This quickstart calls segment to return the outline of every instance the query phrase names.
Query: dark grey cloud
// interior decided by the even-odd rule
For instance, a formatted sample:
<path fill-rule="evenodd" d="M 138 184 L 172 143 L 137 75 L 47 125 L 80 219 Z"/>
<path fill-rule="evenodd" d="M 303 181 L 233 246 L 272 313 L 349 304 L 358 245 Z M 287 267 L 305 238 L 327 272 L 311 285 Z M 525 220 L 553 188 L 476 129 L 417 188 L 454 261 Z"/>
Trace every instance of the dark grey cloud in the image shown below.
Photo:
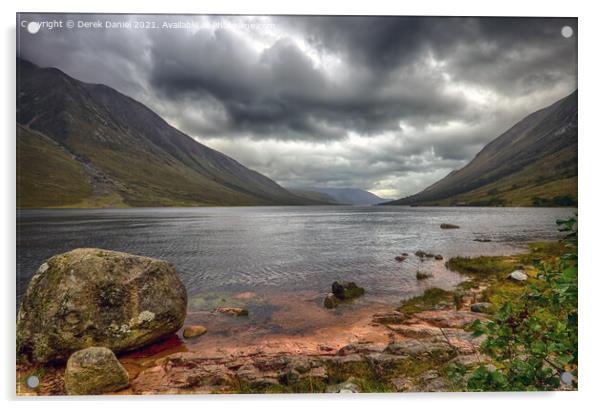
<path fill-rule="evenodd" d="M 470 159 L 480 148 L 524 116 L 570 93 L 576 86 L 577 19 L 545 18 L 485 18 L 309 16 L 75 16 L 21 15 L 21 19 L 36 20 L 54 18 L 81 20 L 153 21 L 157 23 L 195 22 L 195 29 L 153 29 L 46 30 L 33 35 L 19 28 L 19 54 L 42 66 L 54 66 L 85 82 L 105 83 L 145 103 L 183 131 L 287 185 L 319 185 L 360 187 L 396 196 L 415 192 Z M 567 40 L 559 32 L 566 25 L 574 27 L 575 36 Z"/>

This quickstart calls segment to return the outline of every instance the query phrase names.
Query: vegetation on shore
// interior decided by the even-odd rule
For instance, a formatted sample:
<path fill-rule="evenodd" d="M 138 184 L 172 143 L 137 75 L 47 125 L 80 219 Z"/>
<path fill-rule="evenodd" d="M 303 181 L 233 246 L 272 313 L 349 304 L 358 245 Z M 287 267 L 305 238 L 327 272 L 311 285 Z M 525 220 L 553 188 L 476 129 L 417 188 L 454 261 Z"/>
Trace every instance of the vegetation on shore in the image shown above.
<path fill-rule="evenodd" d="M 485 295 L 494 306 L 494 313 L 491 321 L 486 323 L 477 320 L 469 327 L 475 336 L 485 335 L 486 339 L 481 345 L 481 351 L 492 359 L 492 366 L 482 365 L 471 371 L 456 365 L 450 365 L 449 374 L 456 382 L 460 389 L 474 391 L 503 391 L 556 390 L 563 386 L 567 388 L 577 388 L 578 363 L 577 292 L 578 263 L 577 248 L 577 218 L 557 221 L 566 237 L 562 242 L 545 245 L 541 243 L 532 246 L 532 253 L 520 257 L 522 261 L 532 261 L 533 269 L 527 282 L 517 287 L 506 282 L 502 283 L 499 276 L 489 287 Z M 495 274 L 497 262 L 485 264 Z"/>

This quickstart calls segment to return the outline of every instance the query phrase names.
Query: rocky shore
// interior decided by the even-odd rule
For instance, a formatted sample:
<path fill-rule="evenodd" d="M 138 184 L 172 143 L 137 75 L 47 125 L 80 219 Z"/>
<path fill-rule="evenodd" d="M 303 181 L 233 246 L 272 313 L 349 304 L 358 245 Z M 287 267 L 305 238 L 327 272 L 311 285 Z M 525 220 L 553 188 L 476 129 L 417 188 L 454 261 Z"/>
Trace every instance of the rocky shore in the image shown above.
<path fill-rule="evenodd" d="M 280 335 L 262 343 L 234 347 L 193 350 L 181 349 L 182 338 L 198 338 L 201 345 L 208 329 L 201 325 L 187 325 L 182 332 L 181 300 L 174 304 L 164 300 L 156 305 L 141 295 L 159 291 L 153 287 L 174 279 L 173 267 L 156 260 L 97 249 L 85 249 L 54 257 L 42 266 L 34 278 L 20 310 L 17 324 L 18 338 L 17 393 L 47 395 L 101 393 L 137 394 L 250 393 L 277 392 L 328 392 L 332 393 L 450 391 L 459 389 L 446 375 L 449 363 L 468 368 L 489 363 L 477 348 L 484 339 L 473 337 L 466 327 L 476 320 L 487 322 L 492 303 L 492 286 L 521 286 L 520 282 L 506 284 L 502 278 L 469 274 L 469 279 L 454 292 L 432 288 L 396 307 L 380 307 L 371 313 L 356 316 L 353 324 L 345 324 L 319 335 Z M 347 306 L 341 302 L 363 296 L 364 291 L 354 283 L 333 283 L 331 296 L 338 311 Z M 90 367 L 94 371 L 94 362 L 109 372 L 105 377 L 115 380 L 90 387 Z M 212 313 L 240 320 L 247 319 L 249 312 L 240 308 L 215 308 Z M 119 272 L 119 278 L 108 291 L 106 275 L 97 273 L 104 268 Z M 70 283 L 78 283 L 73 290 L 85 295 L 83 308 L 64 289 Z M 31 375 L 41 379 L 38 388 L 28 388 L 25 383 Z M 118 337 L 112 329 L 116 321 L 129 323 Z M 160 331 L 151 321 L 166 318 L 170 326 Z M 53 293 L 51 308 L 41 309 L 43 297 Z M 504 268 L 512 270 L 515 259 L 503 259 Z M 31 316 L 36 311 L 53 316 L 56 320 Z M 82 281 L 82 270 L 96 272 Z M 103 316 L 96 308 L 110 309 L 113 313 Z M 176 290 L 176 300 L 186 296 Z M 53 326 L 42 328 L 42 322 L 49 322 Z M 35 343 L 44 340 L 42 351 Z M 176 289 L 182 284 L 172 282 Z M 152 319 L 139 318 L 152 315 Z"/>

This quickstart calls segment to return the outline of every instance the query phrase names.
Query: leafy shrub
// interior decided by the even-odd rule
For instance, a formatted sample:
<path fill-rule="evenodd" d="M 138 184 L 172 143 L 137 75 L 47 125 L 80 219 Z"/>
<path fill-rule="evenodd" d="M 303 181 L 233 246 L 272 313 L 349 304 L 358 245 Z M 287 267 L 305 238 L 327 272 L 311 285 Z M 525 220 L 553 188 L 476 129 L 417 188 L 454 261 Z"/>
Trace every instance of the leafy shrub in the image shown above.
<path fill-rule="evenodd" d="M 568 252 L 548 263 L 538 263 L 538 279 L 528 285 L 518 299 L 506 302 L 495 313 L 491 322 L 485 323 L 476 320 L 471 327 L 474 336 L 487 335 L 480 347 L 481 351 L 492 359 L 493 367 L 487 367 L 483 365 L 468 373 L 461 367 L 450 365 L 448 374 L 457 381 L 465 383 L 464 389 L 476 391 L 504 391 L 555 390 L 561 386 L 561 377 L 577 388 L 578 347 L 577 340 L 577 278 L 578 274 L 577 239 L 577 222 L 575 218 L 556 222 L 561 226 L 561 230 L 567 234 L 564 240 Z"/>

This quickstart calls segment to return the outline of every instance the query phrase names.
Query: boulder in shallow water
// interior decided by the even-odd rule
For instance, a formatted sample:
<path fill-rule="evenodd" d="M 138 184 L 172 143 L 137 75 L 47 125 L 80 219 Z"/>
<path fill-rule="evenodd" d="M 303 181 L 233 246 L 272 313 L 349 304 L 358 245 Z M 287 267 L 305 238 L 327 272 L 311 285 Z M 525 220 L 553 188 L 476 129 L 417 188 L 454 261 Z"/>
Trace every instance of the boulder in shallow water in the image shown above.
<path fill-rule="evenodd" d="M 459 229 L 459 226 L 454 224 L 446 223 L 442 223 L 440 226 L 441 229 Z"/>
<path fill-rule="evenodd" d="M 217 312 L 231 315 L 236 316 L 247 316 L 249 315 L 249 311 L 245 309 L 237 307 L 219 307 L 214 310 L 214 312 Z"/>
<path fill-rule="evenodd" d="M 202 335 L 206 333 L 208 331 L 207 330 L 204 326 L 200 325 L 189 325 L 184 327 L 183 333 L 183 337 L 186 338 L 194 338 Z"/>
<path fill-rule="evenodd" d="M 117 359 L 114 354 L 110 349 L 102 347 L 91 347 L 75 352 L 68 360 L 65 372 L 65 387 L 69 395 L 96 395 L 110 392 L 114 392 L 126 388 L 129 384 L 129 377 L 127 372 Z"/>
<path fill-rule="evenodd" d="M 336 308 L 336 307 L 338 304 L 338 300 L 334 294 L 333 293 L 329 293 L 325 298 L 323 303 L 325 308 L 330 309 Z"/>
<path fill-rule="evenodd" d="M 358 297 L 364 294 L 365 292 L 364 288 L 357 286 L 356 282 L 339 281 L 335 281 L 332 285 L 332 293 L 340 300 L 344 301 L 353 299 Z"/>
<path fill-rule="evenodd" d="M 66 360 L 73 352 L 93 346 L 104 346 L 115 352 L 131 350 L 151 343 L 180 330 L 186 316 L 187 294 L 173 266 L 165 261 L 119 252 L 88 248 L 74 250 L 55 256 L 43 263 L 31 280 L 20 307 L 17 318 L 17 352 L 19 357 L 38 363 Z"/>

